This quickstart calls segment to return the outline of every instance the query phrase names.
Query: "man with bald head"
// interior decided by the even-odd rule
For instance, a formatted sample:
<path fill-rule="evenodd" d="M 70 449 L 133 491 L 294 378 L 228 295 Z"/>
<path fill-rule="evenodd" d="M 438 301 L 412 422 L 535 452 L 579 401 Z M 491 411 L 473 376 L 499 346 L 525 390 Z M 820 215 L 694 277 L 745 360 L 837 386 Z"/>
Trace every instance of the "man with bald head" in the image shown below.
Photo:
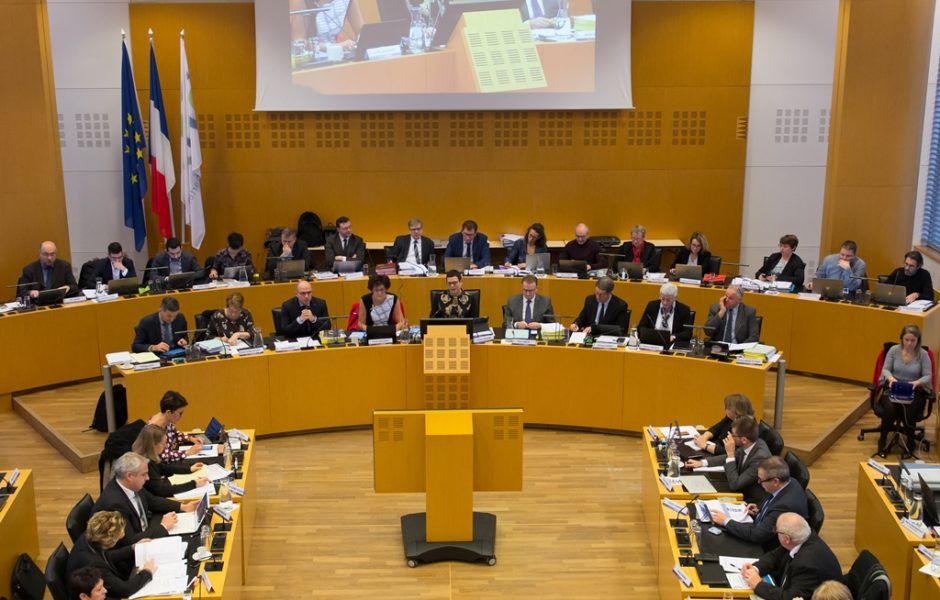
<path fill-rule="evenodd" d="M 22 295 L 27 288 L 31 297 L 36 298 L 41 290 L 45 290 L 68 287 L 68 296 L 78 295 L 79 288 L 74 276 L 71 263 L 57 258 L 57 247 L 52 241 L 43 241 L 39 249 L 39 260 L 28 264 L 23 269 L 18 282 L 20 286 L 18 295 Z"/>
<path fill-rule="evenodd" d="M 575 229 L 575 239 L 567 243 L 558 257 L 562 260 L 582 260 L 588 262 L 588 269 L 596 269 L 603 268 L 606 264 L 599 255 L 601 251 L 601 247 L 597 242 L 590 238 L 590 234 L 588 226 L 583 223 L 579 223 Z"/>
<path fill-rule="evenodd" d="M 307 336 L 316 336 L 320 330 L 330 330 L 330 321 L 326 301 L 312 296 L 312 285 L 306 281 L 299 281 L 296 287 L 296 296 L 282 303 L 280 319 L 280 331 L 291 338 Z"/>

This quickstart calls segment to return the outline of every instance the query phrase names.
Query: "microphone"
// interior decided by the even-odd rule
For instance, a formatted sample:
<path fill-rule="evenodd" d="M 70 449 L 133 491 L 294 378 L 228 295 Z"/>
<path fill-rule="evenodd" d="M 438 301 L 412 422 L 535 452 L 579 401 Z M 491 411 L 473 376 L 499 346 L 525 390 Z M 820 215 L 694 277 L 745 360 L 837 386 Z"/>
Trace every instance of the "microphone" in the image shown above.
<path fill-rule="evenodd" d="M 697 519 L 697 510 L 696 503 L 700 496 L 700 494 L 696 494 L 687 502 L 684 511 L 688 516 L 690 520 L 693 519 Z"/>
<path fill-rule="evenodd" d="M 0 483 L 5 481 L 8 483 L 4 486 L 0 484 L 0 493 L 5 494 L 10 494 L 14 493 L 16 489 L 11 481 L 10 481 L 4 473 L 4 477 L 0 477 Z"/>

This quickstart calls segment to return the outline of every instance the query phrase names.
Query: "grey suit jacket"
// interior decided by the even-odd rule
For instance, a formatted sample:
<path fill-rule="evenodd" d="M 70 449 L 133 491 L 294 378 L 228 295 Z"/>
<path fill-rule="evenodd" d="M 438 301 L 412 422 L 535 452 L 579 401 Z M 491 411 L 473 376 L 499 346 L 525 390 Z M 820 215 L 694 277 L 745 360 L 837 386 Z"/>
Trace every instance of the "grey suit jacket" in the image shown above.
<path fill-rule="evenodd" d="M 533 322 L 548 323 L 555 321 L 553 308 L 549 297 L 537 294 L 533 300 L 532 317 Z M 524 299 L 521 293 L 510 297 L 507 303 L 508 312 L 504 317 L 504 327 L 509 326 L 508 321 L 515 322 L 522 321 L 524 316 Z"/>
<path fill-rule="evenodd" d="M 757 342 L 760 336 L 755 308 L 746 305 L 742 302 L 738 307 L 738 313 L 734 325 L 736 336 L 736 341 L 740 343 Z M 705 323 L 706 331 L 712 341 L 730 341 L 724 339 L 725 322 L 731 311 L 726 312 L 724 319 L 718 316 L 719 304 L 715 303 L 710 307 L 708 317 Z"/>
<path fill-rule="evenodd" d="M 735 450 L 735 460 L 727 461 L 727 455 L 708 457 L 705 461 L 711 466 L 723 465 L 731 491 L 742 493 L 746 502 L 760 504 L 768 495 L 757 482 L 757 473 L 759 464 L 765 459 L 770 457 L 771 453 L 767 445 L 762 439 L 758 439 L 745 459 L 744 454 L 744 449 L 740 447 Z"/>

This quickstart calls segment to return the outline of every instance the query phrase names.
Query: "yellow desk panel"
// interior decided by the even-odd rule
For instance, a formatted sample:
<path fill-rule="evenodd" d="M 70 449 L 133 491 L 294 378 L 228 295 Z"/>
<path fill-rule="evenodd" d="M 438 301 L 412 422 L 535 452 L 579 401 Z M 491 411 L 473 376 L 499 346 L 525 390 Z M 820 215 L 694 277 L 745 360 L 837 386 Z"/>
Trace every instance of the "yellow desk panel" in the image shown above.
<path fill-rule="evenodd" d="M 940 600 L 940 578 L 919 572 L 919 569 L 928 564 L 926 557 L 915 551 L 913 556 L 911 576 L 910 598 L 920 600 Z"/>
<path fill-rule="evenodd" d="M 190 403 L 185 410 L 185 426 L 204 428 L 212 416 L 229 426 L 253 428 L 260 434 L 271 433 L 267 354 L 223 359 L 213 358 L 198 362 L 172 366 L 146 371 L 126 373 L 121 381 L 127 388 L 128 412 L 129 421 L 148 418 L 159 411 L 159 402 L 166 390 L 175 390 L 183 394 Z M 300 380 L 295 380 L 298 394 L 304 387 Z"/>
<path fill-rule="evenodd" d="M 11 588 L 11 578 L 15 564 L 20 554 L 25 553 L 38 562 L 40 561 L 34 485 L 31 470 L 21 469 L 20 474 L 15 486 L 16 490 L 7 500 L 0 512 L 0 594 L 12 597 Z M 13 466 L 0 469 L 9 475 L 12 471 Z"/>

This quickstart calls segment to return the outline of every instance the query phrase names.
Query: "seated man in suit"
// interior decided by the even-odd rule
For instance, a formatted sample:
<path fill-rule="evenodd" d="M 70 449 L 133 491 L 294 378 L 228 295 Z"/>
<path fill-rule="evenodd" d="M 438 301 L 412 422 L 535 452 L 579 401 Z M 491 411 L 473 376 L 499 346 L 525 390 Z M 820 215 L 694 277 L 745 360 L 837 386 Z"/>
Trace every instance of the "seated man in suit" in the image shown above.
<path fill-rule="evenodd" d="M 159 311 L 143 317 L 135 328 L 135 337 L 132 343 L 132 352 L 147 352 L 162 353 L 177 347 L 185 348 L 188 344 L 186 319 L 180 312 L 179 302 L 175 297 L 167 296 L 162 299 Z"/>
<path fill-rule="evenodd" d="M 724 512 L 711 510 L 712 521 L 717 525 L 725 527 L 727 533 L 747 541 L 762 544 L 766 552 L 779 545 L 775 529 L 778 518 L 784 513 L 793 512 L 805 518 L 809 515 L 807 498 L 804 490 L 799 483 L 790 479 L 790 473 L 788 465 L 784 459 L 778 456 L 772 456 L 760 462 L 757 472 L 758 481 L 768 495 L 767 499 L 759 505 L 752 503 L 747 507 L 753 523 L 745 523 L 729 520 Z"/>
<path fill-rule="evenodd" d="M 796 597 L 810 598 L 817 587 L 827 580 L 843 581 L 840 563 L 826 543 L 813 532 L 805 519 L 796 513 L 789 512 L 779 516 L 776 525 L 776 534 L 781 545 L 760 557 L 756 562 L 745 564 L 741 572 L 743 578 L 756 595 L 766 600 L 790 600 Z M 775 583 L 771 584 L 763 580 L 764 575 L 770 575 Z"/>
<path fill-rule="evenodd" d="M 325 300 L 313 296 L 311 284 L 305 280 L 297 283 L 295 297 L 287 300 L 281 306 L 280 329 L 291 338 L 296 338 L 306 336 L 315 336 L 322 330 L 330 330 L 330 322 L 328 308 Z"/>
<path fill-rule="evenodd" d="M 597 336 L 605 334 L 616 335 L 624 335 L 628 327 L 628 303 L 613 294 L 614 282 L 610 277 L 605 276 L 598 279 L 593 295 L 586 297 L 582 310 L 577 318 L 570 327 L 570 331 L 580 331 Z"/>
<path fill-rule="evenodd" d="M 542 29 L 555 27 L 554 20 L 559 10 L 559 0 L 523 0 L 520 11 L 522 19 L 530 29 Z"/>
<path fill-rule="evenodd" d="M 248 277 L 252 275 L 254 271 L 250 252 L 243 247 L 244 243 L 244 239 L 243 235 L 237 232 L 233 232 L 228 235 L 227 241 L 228 245 L 217 253 L 209 272 L 209 279 L 216 279 L 223 276 L 226 268 L 233 267 L 240 267 L 244 266 Z"/>
<path fill-rule="evenodd" d="M 471 268 L 482 268 L 490 265 L 491 261 L 489 242 L 487 236 L 479 232 L 477 223 L 472 220 L 467 220 L 462 225 L 461 231 L 453 234 L 449 238 L 444 257 L 471 257 Z"/>
<path fill-rule="evenodd" d="M 743 289 L 737 285 L 732 285 L 727 288 L 723 297 L 710 307 L 708 317 L 705 323 L 705 333 L 710 336 L 710 340 L 731 343 L 747 343 L 759 341 L 760 331 L 759 333 L 756 311 L 753 307 L 747 306 L 743 303 Z"/>
<path fill-rule="evenodd" d="M 284 227 L 280 233 L 280 242 L 271 244 L 268 249 L 266 272 L 268 279 L 273 279 L 275 270 L 279 261 L 300 260 L 304 260 L 304 271 L 310 270 L 310 257 L 306 242 L 298 239 L 296 230 L 289 227 Z"/>
<path fill-rule="evenodd" d="M 583 223 L 579 223 L 575 229 L 575 239 L 568 242 L 559 254 L 559 260 L 581 260 L 586 261 L 589 269 L 596 269 L 603 268 L 606 263 L 599 255 L 601 252 L 601 246 L 594 240 L 590 238 L 590 234 L 588 226 Z"/>
<path fill-rule="evenodd" d="M 133 260 L 124 255 L 121 244 L 117 242 L 113 242 L 108 245 L 108 257 L 99 259 L 96 264 L 93 276 L 106 284 L 112 280 L 129 278 L 137 276 L 134 265 Z"/>
<path fill-rule="evenodd" d="M 28 289 L 30 297 L 36 298 L 40 290 L 46 290 L 67 287 L 68 291 L 67 295 L 72 296 L 79 293 L 79 288 L 73 273 L 71 264 L 58 258 L 56 245 L 50 241 L 43 241 L 40 246 L 39 260 L 28 264 L 23 269 L 18 281 L 18 296 L 25 294 Z"/>
<path fill-rule="evenodd" d="M 692 334 L 692 330 L 684 325 L 692 325 L 693 321 L 690 308 L 686 305 L 677 301 L 678 289 L 676 285 L 671 283 L 667 283 L 660 287 L 660 301 L 653 300 L 649 302 L 640 321 L 639 326 L 670 332 L 669 342 L 677 340 L 684 341 L 690 341 Z"/>
<path fill-rule="evenodd" d="M 365 244 L 363 238 L 353 234 L 351 220 L 346 216 L 340 216 L 336 222 L 336 234 L 329 236 L 325 243 L 325 266 L 327 270 L 332 270 L 335 262 L 357 260 L 365 262 L 368 258 Z"/>
<path fill-rule="evenodd" d="M 741 416 L 733 422 L 731 432 L 723 441 L 727 454 L 708 457 L 701 460 L 690 459 L 686 463 L 686 467 L 692 469 L 704 466 L 718 466 L 723 464 L 730 490 L 742 493 L 746 502 L 759 504 L 769 495 L 758 483 L 758 467 L 763 460 L 770 457 L 771 453 L 765 442 L 759 436 L 759 425 L 753 416 Z"/>
<path fill-rule="evenodd" d="M 888 284 L 904 286 L 907 294 L 906 299 L 907 304 L 919 299 L 933 301 L 934 297 L 931 274 L 927 270 L 922 268 L 924 260 L 922 254 L 917 251 L 909 251 L 904 256 L 904 266 L 896 269 L 884 279 Z"/>
<path fill-rule="evenodd" d="M 404 262 L 421 265 L 425 265 L 435 258 L 434 253 L 434 241 L 422 235 L 424 225 L 420 219 L 412 218 L 408 223 L 410 234 L 396 237 L 388 259 L 394 262 Z"/>
<path fill-rule="evenodd" d="M 124 536 L 117 544 L 117 548 L 133 544 L 145 538 L 155 538 L 166 537 L 169 531 L 177 522 L 176 511 L 193 512 L 200 501 L 196 500 L 184 504 L 153 495 L 143 487 L 149 476 L 148 459 L 132 452 L 127 452 L 115 461 L 112 467 L 113 478 L 103 489 L 99 498 L 92 507 L 92 514 L 103 511 L 116 511 L 124 517 L 125 529 Z"/>
<path fill-rule="evenodd" d="M 646 230 L 644 226 L 638 224 L 633 227 L 631 231 L 631 242 L 624 242 L 621 248 L 621 252 L 627 262 L 641 263 L 647 271 L 658 271 L 659 265 L 654 263 L 655 245 L 645 240 Z"/>
<path fill-rule="evenodd" d="M 462 274 L 456 270 L 446 272 L 446 282 L 448 286 L 448 291 L 433 296 L 430 318 L 469 318 L 478 313 L 478 307 L 475 311 L 474 302 L 468 293 L 462 289 Z"/>
<path fill-rule="evenodd" d="M 554 322 L 554 310 L 549 297 L 538 294 L 538 278 L 530 274 L 523 277 L 521 282 L 522 294 L 511 296 L 507 302 L 507 312 L 504 326 L 508 328 L 529 329 L 541 329 L 543 323 L 549 323 Z"/>
<path fill-rule="evenodd" d="M 149 282 L 154 277 L 162 277 L 185 272 L 198 272 L 202 269 L 194 255 L 186 251 L 182 250 L 179 238 L 171 237 L 165 241 L 165 251 L 156 254 L 151 263 L 152 270 L 145 275 L 145 282 Z"/>

